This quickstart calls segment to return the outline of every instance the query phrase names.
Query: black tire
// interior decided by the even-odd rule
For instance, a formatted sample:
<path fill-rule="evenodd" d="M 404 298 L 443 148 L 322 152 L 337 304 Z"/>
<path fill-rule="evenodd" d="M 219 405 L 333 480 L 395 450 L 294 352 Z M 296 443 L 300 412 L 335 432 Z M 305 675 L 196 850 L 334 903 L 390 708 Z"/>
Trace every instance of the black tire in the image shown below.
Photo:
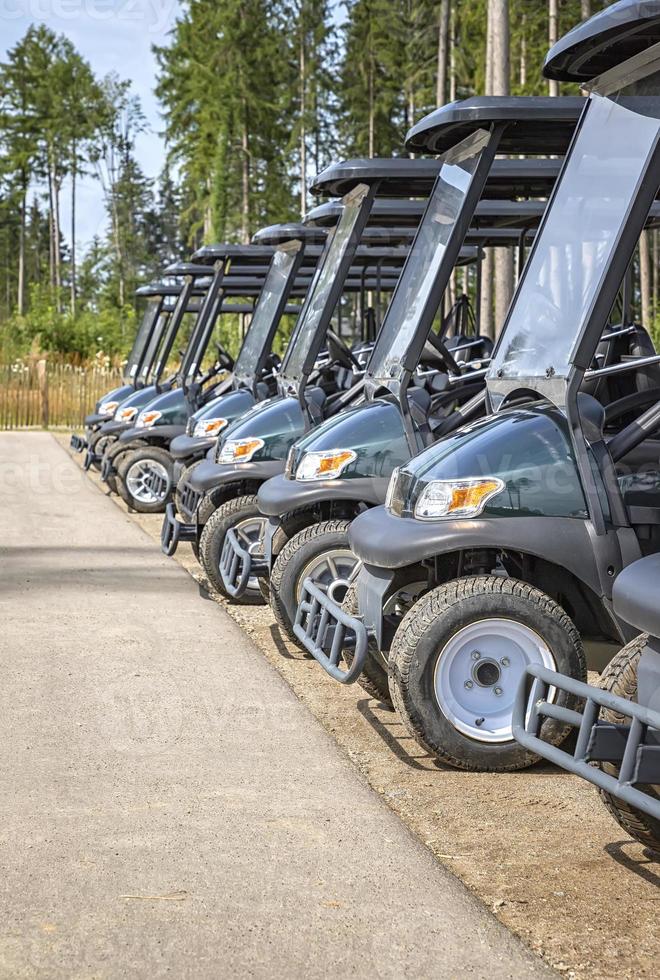
<path fill-rule="evenodd" d="M 99 455 L 103 456 L 117 440 L 117 436 L 108 434 L 101 431 L 97 431 L 91 435 L 88 444 L 89 450 Z M 101 467 L 101 463 L 95 460 L 91 465 L 95 470 L 100 471 Z"/>
<path fill-rule="evenodd" d="M 169 452 L 161 447 L 147 445 L 132 452 L 123 457 L 119 465 L 117 475 L 117 487 L 120 495 L 127 505 L 137 512 L 144 513 L 164 513 L 172 492 L 174 469 L 174 462 Z M 128 487 L 126 481 L 130 471 L 136 464 L 153 461 L 162 465 L 166 471 L 169 482 L 165 496 L 161 499 L 153 501 L 147 501 L 134 497 Z"/>
<path fill-rule="evenodd" d="M 207 520 L 200 538 L 198 559 L 210 583 L 215 590 L 230 601 L 240 605 L 265 605 L 265 601 L 259 589 L 248 588 L 241 597 L 233 597 L 226 592 L 219 568 L 219 564 L 226 532 L 242 521 L 251 517 L 263 517 L 257 505 L 257 494 L 233 498 L 219 506 Z"/>
<path fill-rule="evenodd" d="M 292 631 L 298 604 L 298 591 L 304 571 L 315 558 L 330 550 L 348 548 L 348 532 L 351 522 L 347 520 L 330 520 L 306 527 L 290 538 L 278 554 L 272 569 L 270 579 L 270 604 L 276 623 L 287 639 L 300 648 L 304 649 Z"/>
<path fill-rule="evenodd" d="M 388 672 L 380 661 L 378 652 L 375 642 L 370 638 L 368 645 L 368 652 L 362 672 L 356 683 L 367 693 L 390 710 L 394 710 L 388 683 Z M 341 608 L 352 617 L 359 614 L 356 585 L 352 584 L 348 589 Z M 353 652 L 349 649 L 344 649 L 341 654 L 349 668 L 353 660 Z"/>
<path fill-rule="evenodd" d="M 586 680 L 586 661 L 579 633 L 565 611 L 553 600 L 539 590 L 520 580 L 495 576 L 463 577 L 442 585 L 423 596 L 404 617 L 395 636 L 389 658 L 389 684 L 393 702 L 411 735 L 428 751 L 442 762 L 460 769 L 499 772 L 519 770 L 537 762 L 539 757 L 520 746 L 513 738 L 502 741 L 482 741 L 458 730 L 442 710 L 435 693 L 435 670 L 445 645 L 463 628 L 484 619 L 503 619 L 524 626 L 541 636 L 554 656 L 556 671 L 579 680 Z M 547 719 L 542 728 L 542 739 L 552 744 L 560 745 L 570 733 L 572 728 Z M 562 692 L 557 702 L 570 708 L 576 706 L 578 700 Z M 512 676 L 505 704 L 512 700 L 517 684 Z"/>
<path fill-rule="evenodd" d="M 637 701 L 637 673 L 639 661 L 648 637 L 642 634 L 627 645 L 613 658 L 602 674 L 599 686 L 606 691 L 631 701 Z M 643 813 L 621 800 L 600 789 L 601 798 L 611 815 L 628 835 L 655 853 L 660 853 L 660 821 L 647 814 Z M 629 719 L 609 709 L 601 709 L 601 717 L 603 721 L 616 724 L 629 724 Z M 656 800 L 660 801 L 660 786 L 637 786 Z M 615 776 L 619 769 L 609 763 L 602 763 L 600 767 L 606 772 Z"/>
<path fill-rule="evenodd" d="M 109 459 L 113 466 L 114 472 L 107 479 L 106 484 L 112 493 L 119 494 L 117 479 L 117 473 L 123 457 L 139 448 L 149 445 L 146 440 L 136 439 L 128 443 L 121 443 L 118 439 L 113 445 L 109 447 L 104 456 Z"/>

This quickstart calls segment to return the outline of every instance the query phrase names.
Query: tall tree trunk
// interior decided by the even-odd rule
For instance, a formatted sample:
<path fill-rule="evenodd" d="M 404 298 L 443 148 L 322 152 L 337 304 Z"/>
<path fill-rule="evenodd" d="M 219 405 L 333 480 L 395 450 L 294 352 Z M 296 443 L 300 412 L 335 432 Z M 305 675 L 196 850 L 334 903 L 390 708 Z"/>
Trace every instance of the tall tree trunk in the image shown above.
<path fill-rule="evenodd" d="M 307 89 L 306 73 L 307 69 L 306 60 L 304 22 L 304 12 L 301 8 L 300 15 L 299 73 L 300 79 L 300 169 L 301 173 L 300 180 L 300 204 L 301 216 L 307 212 L 307 162 L 306 133 L 306 117 L 307 107 L 306 103 Z"/>
<path fill-rule="evenodd" d="M 510 94 L 510 33 L 508 0 L 490 0 L 491 7 L 492 71 L 492 94 L 496 96 L 506 96 Z M 495 252 L 495 329 L 496 335 L 501 330 L 513 293 L 513 251 L 509 248 L 497 248 Z"/>
<path fill-rule="evenodd" d="M 651 261 L 651 253 L 649 235 L 649 231 L 643 231 L 640 240 L 639 250 L 640 270 L 640 282 L 641 316 L 643 326 L 649 329 L 652 321 L 651 302 L 651 288 L 652 284 Z"/>
<path fill-rule="evenodd" d="M 447 101 L 447 87 L 450 44 L 449 40 L 450 18 L 450 0 L 441 0 L 440 7 L 438 38 L 437 69 L 436 82 L 436 106 L 443 106 Z"/>
<path fill-rule="evenodd" d="M 375 154 L 375 140 L 374 131 L 375 127 L 374 112 L 374 95 L 373 72 L 373 59 L 370 53 L 369 61 L 368 90 L 368 157 L 373 158 Z"/>
<path fill-rule="evenodd" d="M 243 244 L 249 244 L 250 238 L 250 170 L 249 147 L 249 137 L 247 123 L 247 107 L 244 102 L 243 109 L 243 118 L 241 139 L 242 159 L 242 195 L 241 218 L 241 239 Z"/>
<path fill-rule="evenodd" d="M 581 0 L 581 17 L 583 21 L 589 19 L 591 15 L 591 0 Z"/>
<path fill-rule="evenodd" d="M 491 338 L 495 336 L 493 308 L 494 255 L 492 249 L 486 249 L 482 265 L 481 294 L 479 316 L 481 333 Z M 486 95 L 493 95 L 493 21 L 494 17 L 493 0 L 488 0 L 487 13 L 486 58 L 486 68 L 485 77 Z"/>
<path fill-rule="evenodd" d="M 55 287 L 55 257 L 54 234 L 54 212 L 53 179 L 50 164 L 48 164 L 47 182 L 49 207 L 48 212 L 49 238 L 49 283 L 52 291 Z"/>
<path fill-rule="evenodd" d="M 23 316 L 25 305 L 25 265 L 26 221 L 27 183 L 23 179 L 20 207 L 19 242 L 18 269 L 17 296 L 17 309 L 19 316 Z"/>
<path fill-rule="evenodd" d="M 660 309 L 659 305 L 660 299 L 658 294 L 659 284 L 660 263 L 659 244 L 659 233 L 655 229 L 652 234 L 652 284 L 653 306 L 653 315 L 654 323 L 658 320 Z"/>
<path fill-rule="evenodd" d="M 77 284 L 76 245 L 76 180 L 77 176 L 76 161 L 76 147 L 74 142 L 72 161 L 71 186 L 71 238 L 70 279 L 70 306 L 72 318 L 76 316 Z"/>
<path fill-rule="evenodd" d="M 519 70 L 519 84 L 522 90 L 525 86 L 527 81 L 527 48 L 526 25 L 526 14 L 522 13 L 520 49 Z"/>
<path fill-rule="evenodd" d="M 456 10 L 453 4 L 450 11 L 449 45 L 450 49 L 449 70 L 449 101 L 452 102 L 456 100 L 457 71 L 456 66 Z"/>
<path fill-rule="evenodd" d="M 548 15 L 549 13 L 549 34 L 548 32 L 549 47 L 551 47 L 558 41 L 559 21 L 559 0 L 549 0 Z M 550 96 L 556 97 L 560 95 L 559 82 L 555 80 L 549 80 L 549 92 Z"/>

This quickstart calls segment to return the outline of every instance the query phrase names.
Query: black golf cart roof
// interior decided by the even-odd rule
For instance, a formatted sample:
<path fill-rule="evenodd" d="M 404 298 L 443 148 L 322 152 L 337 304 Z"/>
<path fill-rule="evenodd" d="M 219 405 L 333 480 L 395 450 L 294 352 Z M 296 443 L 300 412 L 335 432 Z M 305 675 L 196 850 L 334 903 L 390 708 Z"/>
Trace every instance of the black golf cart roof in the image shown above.
<path fill-rule="evenodd" d="M 137 288 L 135 292 L 136 296 L 141 297 L 154 297 L 176 295 L 180 292 L 180 286 L 168 284 L 160 281 L 149 283 Z"/>
<path fill-rule="evenodd" d="M 561 168 L 561 159 L 499 159 L 494 161 L 482 196 L 500 199 L 524 196 L 539 197 L 549 196 Z M 315 178 L 315 187 L 319 187 L 319 193 L 346 194 L 363 182 L 361 168 L 367 170 L 372 160 L 350 160 L 342 163 L 333 164 Z M 430 194 L 442 164 L 442 160 L 434 160 L 432 175 L 428 173 L 423 180 L 420 172 L 416 180 L 416 187 L 423 187 L 427 199 Z M 406 204 L 415 205 L 421 203 L 407 200 Z M 422 203 L 422 212 L 427 204 L 426 198 Z M 409 163 L 424 162 L 414 160 Z M 378 205 L 378 198 L 373 204 Z M 580 100 L 582 106 L 585 100 Z"/>
<path fill-rule="evenodd" d="M 505 124 L 506 128 L 498 149 L 498 153 L 547 154 L 565 154 L 584 104 L 582 97 L 512 97 L 476 96 L 440 107 L 423 118 L 410 129 L 406 137 L 405 146 L 411 151 L 442 154 L 478 130 L 489 129 L 494 125 Z"/>
<path fill-rule="evenodd" d="M 300 223 L 291 222 L 267 226 L 257 231 L 252 238 L 252 244 L 260 245 L 275 246 L 296 240 L 311 244 L 315 243 L 322 245 L 327 237 L 327 231 L 323 228 Z"/>
<path fill-rule="evenodd" d="M 660 41 L 660 0 L 619 0 L 578 25 L 561 38 L 550 50 L 545 61 L 543 72 L 547 78 L 563 81 L 588 82 L 615 66 L 624 62 Z"/>
<path fill-rule="evenodd" d="M 374 225 L 417 228 L 427 202 L 418 199 L 394 198 L 379 198 L 374 201 L 370 214 L 367 227 Z M 323 227 L 334 226 L 338 220 L 343 209 L 343 204 L 340 199 L 328 201 L 316 206 L 306 214 L 305 221 L 315 225 Z"/>
<path fill-rule="evenodd" d="M 229 259 L 236 261 L 240 260 L 241 264 L 247 263 L 266 265 L 270 262 L 274 251 L 273 247 L 265 245 L 220 243 L 203 246 L 193 253 L 192 259 L 194 263 L 210 265 L 218 260 Z"/>
<path fill-rule="evenodd" d="M 311 193 L 336 197 L 342 197 L 356 186 L 362 184 L 370 185 L 378 183 L 378 194 L 384 197 L 427 197 L 440 169 L 441 162 L 432 160 L 402 158 L 357 158 L 333 163 L 312 179 L 309 186 Z"/>

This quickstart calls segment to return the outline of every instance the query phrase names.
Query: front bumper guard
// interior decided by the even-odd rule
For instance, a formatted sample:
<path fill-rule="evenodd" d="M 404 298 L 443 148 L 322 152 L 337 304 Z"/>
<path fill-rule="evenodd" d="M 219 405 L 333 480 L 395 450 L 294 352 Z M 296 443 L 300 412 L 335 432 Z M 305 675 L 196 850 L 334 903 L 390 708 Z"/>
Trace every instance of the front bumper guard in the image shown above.
<path fill-rule="evenodd" d="M 349 615 L 328 595 L 320 590 L 309 578 L 303 582 L 302 592 L 293 627 L 294 634 L 307 650 L 333 679 L 343 684 L 355 683 L 361 674 L 367 657 L 369 636 L 367 628 L 359 618 Z M 353 646 L 353 658 L 349 667 L 340 666 L 342 649 Z"/>
<path fill-rule="evenodd" d="M 219 564 L 219 568 L 225 589 L 234 598 L 239 598 L 246 592 L 250 578 L 264 576 L 267 572 L 267 564 L 264 556 L 252 553 L 243 547 L 234 529 L 230 528 L 225 535 Z"/>
<path fill-rule="evenodd" d="M 112 460 L 105 456 L 105 454 L 101 462 L 100 476 L 102 481 L 107 483 L 110 477 L 116 473 Z"/>
<path fill-rule="evenodd" d="M 144 482 L 147 487 L 149 488 L 156 498 L 161 498 L 165 499 L 169 494 L 172 488 L 170 480 L 159 475 L 154 469 L 150 468 Z"/>
<path fill-rule="evenodd" d="M 585 779 L 606 792 L 656 819 L 660 819 L 660 802 L 641 789 L 636 788 L 636 784 L 653 785 L 660 783 L 660 712 L 651 709 L 537 665 L 528 667 L 517 693 L 513 716 L 513 735 L 521 745 L 558 766 Z M 546 717 L 578 729 L 575 750 L 572 754 L 539 738 L 539 732 Z M 565 692 L 585 701 L 582 712 L 569 709 L 548 700 L 550 689 Z M 609 724 L 599 719 L 600 708 L 608 708 L 631 719 L 630 725 Z M 618 775 L 607 773 L 594 766 L 594 762 L 608 762 L 619 766 Z"/>
<path fill-rule="evenodd" d="M 179 521 L 176 516 L 175 507 L 174 502 L 169 502 L 167 505 L 161 529 L 161 549 L 164 554 L 169 557 L 173 556 L 176 552 L 179 543 L 183 541 L 191 542 L 196 540 L 197 536 L 197 528 L 196 524 L 186 524 Z"/>
<path fill-rule="evenodd" d="M 75 433 L 72 433 L 70 440 L 70 447 L 74 452 L 79 453 L 83 452 L 87 447 L 87 442 L 86 438 Z"/>
<path fill-rule="evenodd" d="M 101 463 L 102 457 L 92 449 L 88 447 L 85 452 L 85 455 L 83 463 L 83 471 L 89 471 L 94 464 Z"/>

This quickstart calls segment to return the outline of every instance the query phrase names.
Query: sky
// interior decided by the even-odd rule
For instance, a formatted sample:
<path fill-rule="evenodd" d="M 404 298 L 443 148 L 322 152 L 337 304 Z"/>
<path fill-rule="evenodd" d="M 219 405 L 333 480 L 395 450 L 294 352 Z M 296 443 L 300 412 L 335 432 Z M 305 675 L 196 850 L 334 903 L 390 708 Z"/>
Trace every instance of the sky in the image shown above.
<path fill-rule="evenodd" d="M 65 33 L 99 77 L 114 71 L 123 79 L 131 79 L 134 93 L 139 96 L 149 124 L 149 131 L 137 137 L 136 155 L 147 177 L 156 177 L 162 168 L 165 150 L 159 131 L 163 125 L 153 90 L 156 74 L 156 62 L 151 50 L 151 44 L 163 44 L 181 6 L 178 0 L 0 0 L 0 60 L 5 60 L 7 51 L 22 37 L 31 23 L 42 23 L 57 33 Z M 92 179 L 85 179 L 79 187 L 76 243 L 83 248 L 96 234 L 103 235 L 106 225 L 100 185 Z M 63 234 L 69 239 L 67 221 L 69 198 L 66 189 L 62 198 Z"/>

